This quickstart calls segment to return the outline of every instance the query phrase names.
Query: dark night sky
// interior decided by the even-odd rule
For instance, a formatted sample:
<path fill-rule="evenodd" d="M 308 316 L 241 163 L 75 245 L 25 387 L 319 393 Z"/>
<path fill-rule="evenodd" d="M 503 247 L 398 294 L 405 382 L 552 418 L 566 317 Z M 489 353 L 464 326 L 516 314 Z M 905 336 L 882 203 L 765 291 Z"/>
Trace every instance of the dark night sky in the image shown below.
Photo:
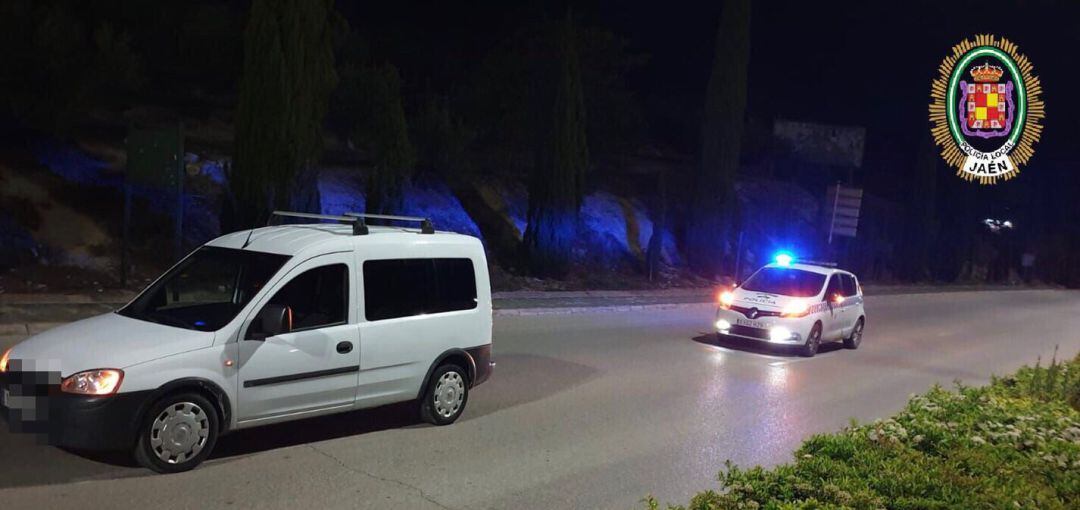
<path fill-rule="evenodd" d="M 1034 159 L 1019 181 L 1042 180 L 1070 171 L 1076 162 L 1071 119 L 1080 119 L 1080 108 L 1071 91 L 1080 81 L 1080 65 L 1074 55 L 1080 45 L 1080 1 L 952 1 L 930 2 L 818 1 L 755 1 L 753 16 L 748 116 L 766 120 L 778 118 L 867 126 L 868 134 L 864 178 L 878 179 L 877 188 L 889 188 L 914 161 L 915 154 L 929 127 L 927 112 L 930 85 L 939 63 L 953 45 L 980 32 L 1011 38 L 1032 60 L 1043 85 L 1047 111 L 1044 134 Z M 400 65 L 406 80 L 453 80 L 476 63 L 486 50 L 513 31 L 522 20 L 561 15 L 564 4 L 545 2 L 445 2 L 416 0 L 378 4 L 339 2 L 339 7 L 354 26 L 371 35 L 372 52 Z M 631 0 L 595 0 L 570 3 L 581 24 L 606 27 L 629 40 L 632 49 L 650 55 L 649 64 L 632 78 L 632 86 L 655 111 L 656 99 L 698 116 L 712 59 L 716 25 L 723 2 L 663 2 Z"/>

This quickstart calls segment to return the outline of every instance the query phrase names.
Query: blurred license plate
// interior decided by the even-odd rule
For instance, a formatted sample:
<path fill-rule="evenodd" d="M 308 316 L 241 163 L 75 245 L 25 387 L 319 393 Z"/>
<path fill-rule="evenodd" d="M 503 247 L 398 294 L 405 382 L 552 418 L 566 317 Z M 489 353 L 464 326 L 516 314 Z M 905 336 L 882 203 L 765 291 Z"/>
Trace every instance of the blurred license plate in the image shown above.
<path fill-rule="evenodd" d="M 763 322 L 740 318 L 736 318 L 736 323 L 737 325 L 755 328 L 762 329 L 767 329 L 767 325 Z"/>

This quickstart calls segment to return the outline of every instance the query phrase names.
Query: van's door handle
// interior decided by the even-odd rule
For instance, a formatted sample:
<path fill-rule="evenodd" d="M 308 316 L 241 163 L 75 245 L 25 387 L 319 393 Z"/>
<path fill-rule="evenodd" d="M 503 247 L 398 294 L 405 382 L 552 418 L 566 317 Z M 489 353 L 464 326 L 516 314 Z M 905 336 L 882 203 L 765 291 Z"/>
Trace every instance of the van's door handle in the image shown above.
<path fill-rule="evenodd" d="M 351 352 L 353 349 L 353 343 L 346 341 L 342 341 L 337 344 L 336 349 L 338 353 L 345 354 Z"/>

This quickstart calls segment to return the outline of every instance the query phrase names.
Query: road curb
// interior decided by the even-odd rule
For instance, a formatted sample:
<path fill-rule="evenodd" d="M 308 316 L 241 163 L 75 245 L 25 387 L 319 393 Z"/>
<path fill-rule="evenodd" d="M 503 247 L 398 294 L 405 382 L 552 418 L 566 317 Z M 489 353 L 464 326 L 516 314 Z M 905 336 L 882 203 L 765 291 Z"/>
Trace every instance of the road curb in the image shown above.
<path fill-rule="evenodd" d="M 640 311 L 663 310 L 696 307 L 711 304 L 707 301 L 701 302 L 675 303 L 663 303 L 632 305 L 561 307 L 522 308 L 502 309 L 495 309 L 492 313 L 496 316 L 522 316 L 555 315 L 625 312 Z"/>

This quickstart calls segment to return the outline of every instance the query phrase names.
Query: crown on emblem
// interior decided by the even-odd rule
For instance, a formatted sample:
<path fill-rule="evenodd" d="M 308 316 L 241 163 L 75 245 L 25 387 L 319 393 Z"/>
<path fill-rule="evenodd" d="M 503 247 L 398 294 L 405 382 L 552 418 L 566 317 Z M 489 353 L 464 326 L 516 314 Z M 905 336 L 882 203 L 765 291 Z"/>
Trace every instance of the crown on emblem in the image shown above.
<path fill-rule="evenodd" d="M 1003 71 L 1001 67 L 995 66 L 991 66 L 988 62 L 981 66 L 976 66 L 971 69 L 970 73 L 976 82 L 996 82 L 1003 76 Z"/>

